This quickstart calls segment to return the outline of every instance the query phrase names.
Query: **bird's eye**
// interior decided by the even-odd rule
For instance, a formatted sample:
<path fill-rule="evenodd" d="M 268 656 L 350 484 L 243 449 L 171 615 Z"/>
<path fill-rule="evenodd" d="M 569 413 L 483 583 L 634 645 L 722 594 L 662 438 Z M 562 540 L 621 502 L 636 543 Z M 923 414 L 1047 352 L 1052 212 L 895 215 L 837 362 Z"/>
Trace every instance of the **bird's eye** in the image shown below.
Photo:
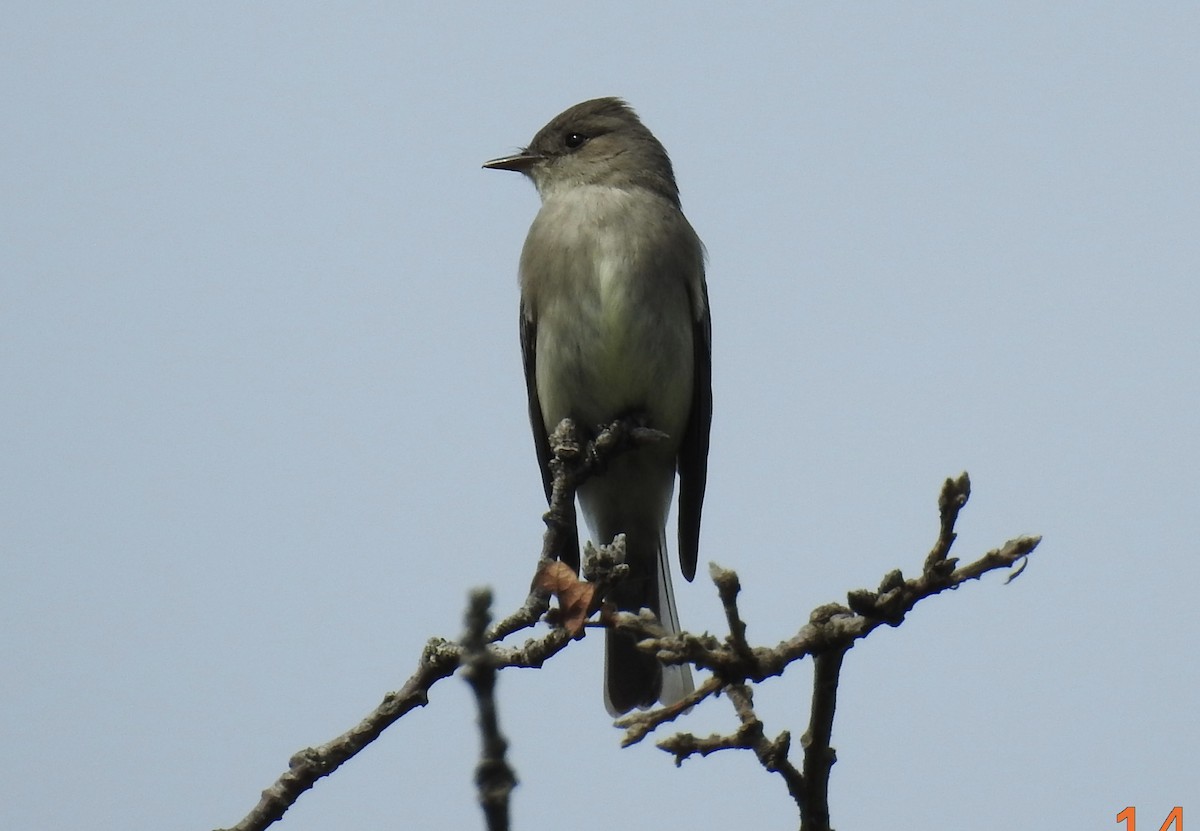
<path fill-rule="evenodd" d="M 564 141 L 567 148 L 572 149 L 576 149 L 583 145 L 588 139 L 588 137 L 580 133 L 574 132 L 566 134 Z"/>

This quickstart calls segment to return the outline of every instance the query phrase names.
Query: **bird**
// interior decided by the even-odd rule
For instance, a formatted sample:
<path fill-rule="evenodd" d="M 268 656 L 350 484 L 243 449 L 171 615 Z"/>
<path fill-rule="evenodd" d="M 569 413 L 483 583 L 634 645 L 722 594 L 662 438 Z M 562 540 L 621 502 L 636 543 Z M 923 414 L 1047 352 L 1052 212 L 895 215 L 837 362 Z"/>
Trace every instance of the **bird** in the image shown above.
<path fill-rule="evenodd" d="M 567 417 L 592 435 L 604 424 L 627 417 L 666 436 L 620 455 L 578 488 L 578 501 L 594 543 L 606 544 L 625 533 L 628 577 L 616 585 L 608 598 L 622 611 L 652 610 L 669 633 L 680 632 L 668 558 L 667 522 L 677 474 L 679 482 L 678 553 L 682 576 L 691 582 L 696 570 L 712 416 L 711 323 L 705 274 L 706 249 L 683 213 L 673 168 L 665 148 L 623 99 L 608 96 L 578 103 L 553 118 L 518 153 L 485 162 L 484 168 L 519 172 L 532 181 L 542 201 L 519 256 L 520 336 L 531 425 L 547 500 L 551 493 L 549 432 Z M 611 628 L 606 631 L 604 701 L 611 715 L 679 701 L 694 689 L 688 666 L 667 666 L 637 649 L 634 637 Z M 578 570 L 578 542 L 562 558 Z"/>

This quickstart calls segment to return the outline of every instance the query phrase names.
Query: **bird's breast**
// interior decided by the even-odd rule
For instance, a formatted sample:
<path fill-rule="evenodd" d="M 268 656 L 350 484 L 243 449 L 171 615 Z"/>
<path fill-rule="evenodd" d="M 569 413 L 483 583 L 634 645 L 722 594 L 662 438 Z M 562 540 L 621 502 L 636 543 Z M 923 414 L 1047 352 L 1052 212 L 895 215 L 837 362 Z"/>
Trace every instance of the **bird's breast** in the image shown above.
<path fill-rule="evenodd" d="M 688 286 L 696 259 L 690 229 L 672 206 L 650 197 L 643 203 L 620 195 L 612 200 L 593 193 L 590 198 L 547 201 L 533 226 L 522 259 L 522 290 L 536 322 L 536 381 L 544 419 L 549 428 L 567 415 L 592 426 L 632 412 L 644 413 L 652 424 L 677 440 L 681 436 L 690 408 L 693 368 L 693 316 Z"/>

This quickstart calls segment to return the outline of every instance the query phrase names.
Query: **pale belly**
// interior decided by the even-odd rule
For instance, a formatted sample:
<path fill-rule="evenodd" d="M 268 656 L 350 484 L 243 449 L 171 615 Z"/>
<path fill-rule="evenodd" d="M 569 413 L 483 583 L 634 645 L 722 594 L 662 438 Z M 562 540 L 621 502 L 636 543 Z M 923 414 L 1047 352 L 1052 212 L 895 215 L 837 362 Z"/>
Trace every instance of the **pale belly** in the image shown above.
<path fill-rule="evenodd" d="M 647 194 L 594 186 L 548 198 L 533 225 L 522 256 L 523 296 L 536 321 L 536 385 L 546 429 L 552 431 L 562 418 L 570 417 L 590 428 L 623 416 L 637 414 L 671 437 L 659 447 L 673 457 L 690 417 L 694 368 L 694 319 L 691 286 L 698 282 L 702 263 L 698 240 L 678 209 Z"/>
<path fill-rule="evenodd" d="M 548 303 L 539 312 L 536 365 L 537 385 L 545 424 L 550 431 L 563 417 L 570 417 L 590 428 L 625 415 L 644 415 L 649 425 L 670 435 L 665 448 L 677 448 L 689 416 L 692 395 L 693 355 L 691 311 L 683 286 L 652 298 L 640 291 L 581 291 L 579 296 Z"/>

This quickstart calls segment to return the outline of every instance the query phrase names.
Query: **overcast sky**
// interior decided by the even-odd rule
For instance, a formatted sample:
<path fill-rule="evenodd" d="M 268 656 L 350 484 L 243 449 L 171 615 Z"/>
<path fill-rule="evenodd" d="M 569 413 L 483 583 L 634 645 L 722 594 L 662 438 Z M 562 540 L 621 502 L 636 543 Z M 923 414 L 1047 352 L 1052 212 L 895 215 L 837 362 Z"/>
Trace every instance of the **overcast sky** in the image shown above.
<path fill-rule="evenodd" d="M 921 604 L 901 628 L 878 631 L 847 656 L 834 734 L 833 821 L 837 828 L 1116 828 L 1115 813 L 1133 804 L 1144 827 L 1156 828 L 1174 805 L 1200 810 L 1196 589 L 1200 570 L 1200 241 L 1200 8 L 1191 3 L 534 4 L 10 2 L 0 25 L 0 470 L 0 828 L 203 829 L 236 823 L 297 751 L 345 731 L 410 674 L 429 636 L 458 637 L 468 588 L 490 584 L 503 611 L 522 601 L 539 550 L 543 497 L 527 423 L 517 335 L 516 260 L 538 197 L 519 175 L 480 170 L 483 160 L 513 151 L 562 108 L 600 94 L 625 96 L 672 154 L 686 212 L 707 245 L 714 338 L 714 419 L 701 557 L 739 571 L 750 639 L 768 646 L 796 631 L 814 607 L 876 583 L 893 567 L 915 574 L 936 534 L 939 484 L 965 468 L 975 484 L 955 553 L 972 558 L 1020 533 L 1046 536 L 1023 576 L 1008 586 L 999 574 Z M 538 671 L 503 672 L 497 694 L 521 786 L 512 797 L 516 828 L 795 828 L 785 787 L 743 752 L 674 764 L 649 743 L 624 751 L 600 700 L 602 637 L 588 637 Z M 482 828 L 471 783 L 479 746 L 470 692 L 457 677 L 289 811 L 282 829 Z M 805 729 L 811 670 L 802 664 L 758 693 L 768 734 Z M 695 584 L 675 586 L 685 627 L 725 633 L 720 605 L 703 569 Z M 727 701 L 705 704 L 680 726 L 702 735 L 737 725 Z"/>

